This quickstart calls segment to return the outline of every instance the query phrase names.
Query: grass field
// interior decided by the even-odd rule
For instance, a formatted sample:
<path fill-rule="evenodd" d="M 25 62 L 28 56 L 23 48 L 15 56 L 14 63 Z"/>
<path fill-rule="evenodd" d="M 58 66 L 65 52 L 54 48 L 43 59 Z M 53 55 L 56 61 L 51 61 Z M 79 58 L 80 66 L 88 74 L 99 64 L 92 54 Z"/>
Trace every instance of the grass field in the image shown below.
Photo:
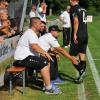
<path fill-rule="evenodd" d="M 47 95 L 42 92 L 39 88 L 36 88 L 32 83 L 31 86 L 26 87 L 25 93 L 23 94 L 22 94 L 14 88 L 13 93 L 14 93 L 12 97 L 9 96 L 7 91 L 1 90 L 0 96 L 0 100 L 100 100 L 100 93 L 97 91 L 100 90 L 100 86 L 97 90 L 96 84 L 93 77 L 93 72 L 91 71 L 90 64 L 87 58 L 87 74 L 85 79 L 83 83 L 81 84 L 76 84 L 73 82 L 73 78 L 75 78 L 77 74 L 76 70 L 75 69 L 72 65 L 70 61 L 67 59 L 61 56 L 61 60 L 59 62 L 59 71 L 60 75 L 66 82 L 66 84 L 59 85 L 59 86 L 63 92 L 62 94 L 58 95 Z M 98 74 L 99 72 L 99 77 L 100 75 L 100 49 L 99 51 L 100 47 L 100 17 L 98 16 L 99 17 L 94 17 L 93 22 L 88 24 L 89 38 L 89 44 L 88 46 L 92 55 L 93 59 L 93 60 L 95 63 Z M 61 46 L 62 44 L 62 33 L 60 33 L 60 37 L 59 39 Z M 98 82 L 100 81 L 100 76 L 99 78 Z M 19 88 L 21 89 L 21 87 L 16 87 Z M 95 75 L 95 72 L 94 73 Z"/>

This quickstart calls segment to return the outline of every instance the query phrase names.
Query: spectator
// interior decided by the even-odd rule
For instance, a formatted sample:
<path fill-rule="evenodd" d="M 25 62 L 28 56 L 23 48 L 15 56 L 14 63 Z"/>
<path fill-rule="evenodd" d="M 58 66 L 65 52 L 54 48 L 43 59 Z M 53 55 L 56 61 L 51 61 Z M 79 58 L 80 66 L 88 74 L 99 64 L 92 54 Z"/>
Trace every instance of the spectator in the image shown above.
<path fill-rule="evenodd" d="M 47 6 L 45 2 L 42 2 L 39 8 L 38 15 L 38 16 L 41 20 L 42 21 L 46 22 L 46 12 Z"/>
<path fill-rule="evenodd" d="M 39 39 L 38 38 L 39 33 L 40 35 L 39 31 L 41 27 L 41 22 L 39 18 L 37 17 L 32 17 L 30 20 L 30 29 L 26 30 L 24 34 L 21 37 L 16 48 L 16 50 L 14 56 L 15 61 L 13 65 L 18 66 L 24 66 L 30 68 L 37 69 L 35 70 L 40 70 L 41 75 L 43 78 L 43 79 L 45 86 L 45 93 L 48 94 L 57 94 L 61 93 L 60 89 L 59 89 L 51 84 L 50 81 L 50 77 L 49 68 L 50 66 L 49 61 L 52 60 L 51 56 L 40 47 Z"/>
<path fill-rule="evenodd" d="M 41 36 L 47 33 L 47 27 L 45 22 L 43 21 L 41 21 L 42 25 L 41 23 L 41 29 L 40 30 Z"/>
<path fill-rule="evenodd" d="M 67 9 L 60 15 L 60 19 L 63 23 L 63 27 L 62 25 L 63 29 L 63 46 L 66 48 L 70 46 L 70 28 L 71 26 L 70 21 L 70 17 L 69 13 L 70 9 L 70 6 L 67 6 Z"/>
<path fill-rule="evenodd" d="M 30 12 L 29 15 L 30 18 L 35 17 L 36 17 L 36 5 L 34 4 L 32 4 L 32 7 Z"/>
<path fill-rule="evenodd" d="M 0 36 L 0 44 L 4 42 L 4 38 Z"/>
<path fill-rule="evenodd" d="M 56 38 L 58 37 L 58 26 L 54 25 L 50 27 L 49 28 L 49 33 L 48 33 L 44 35 L 39 38 L 41 48 L 43 48 L 46 52 L 50 51 L 48 52 L 54 52 L 55 50 L 62 54 L 63 55 L 67 58 L 74 64 L 76 64 L 74 65 L 78 64 L 77 60 L 73 57 L 68 54 L 70 53 L 67 52 L 61 47 Z M 55 70 L 51 72 L 51 77 L 52 75 L 52 74 L 56 76 L 52 76 L 55 77 L 56 77 L 56 78 L 57 80 L 56 79 L 55 82 L 57 82 L 58 79 L 57 78 L 58 78 L 58 68 L 52 68 L 55 69 Z M 57 75 L 54 74 L 55 72 L 56 74 Z M 55 67 L 54 65 L 53 67 Z"/>
<path fill-rule="evenodd" d="M 8 20 L 8 14 L 6 12 L 2 12 L 0 15 L 0 20 L 1 18 L 0 25 L 1 23 L 0 27 L 1 25 L 0 29 L 0 33 L 1 32 L 6 35 L 8 36 L 12 36 L 10 35 L 15 34 L 16 27 L 15 29 L 13 29 L 9 26 L 11 25 L 10 20 Z"/>
<path fill-rule="evenodd" d="M 61 84 L 64 82 L 59 78 L 58 71 L 58 62 L 57 64 L 58 56 L 59 56 L 58 53 L 53 51 L 52 53 L 50 48 L 48 51 L 48 52 L 51 56 L 53 60 L 54 61 L 50 61 L 50 78 L 52 82 L 52 83 L 57 84 Z M 42 36 L 47 33 L 46 23 L 42 21 L 40 22 L 42 22 L 41 29 L 40 31 L 41 35 Z M 49 51 L 50 51 L 50 52 L 49 53 Z"/>
<path fill-rule="evenodd" d="M 85 58 L 86 54 L 86 50 L 88 42 L 88 38 L 87 25 L 86 20 L 84 23 L 84 19 L 88 18 L 87 17 L 87 13 L 86 10 L 79 6 L 79 0 L 70 0 L 70 2 L 71 6 L 72 6 L 70 11 L 71 21 L 72 26 L 71 39 L 70 54 L 73 56 L 79 56 L 79 61 L 80 61 L 78 66 L 75 65 L 75 67 L 78 71 L 79 73 L 79 77 L 75 80 L 78 82 L 79 82 L 83 81 L 84 75 L 85 77 L 86 64 L 86 60 Z"/>
<path fill-rule="evenodd" d="M 7 1 L 2 1 L 4 0 L 0 1 L 0 9 L 8 9 L 8 5 L 9 5 Z"/>

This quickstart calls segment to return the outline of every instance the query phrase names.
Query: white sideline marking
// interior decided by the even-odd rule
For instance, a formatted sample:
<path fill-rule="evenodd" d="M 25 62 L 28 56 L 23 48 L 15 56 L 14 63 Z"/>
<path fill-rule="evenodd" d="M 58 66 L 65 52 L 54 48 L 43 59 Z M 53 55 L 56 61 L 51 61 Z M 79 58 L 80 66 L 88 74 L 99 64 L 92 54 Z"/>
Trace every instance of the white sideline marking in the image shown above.
<path fill-rule="evenodd" d="M 92 70 L 93 77 L 95 81 L 96 86 L 99 94 L 100 96 L 100 78 L 98 72 L 96 68 L 96 66 L 94 62 L 90 51 L 88 47 L 87 48 L 87 57 L 90 64 L 91 72 Z"/>
<path fill-rule="evenodd" d="M 82 83 L 78 85 L 78 100 L 86 100 L 85 90 L 84 85 L 83 83 Z"/>
<path fill-rule="evenodd" d="M 78 100 L 86 100 L 85 90 L 84 85 L 82 82 L 80 85 L 79 83 L 77 87 L 78 89 Z M 77 75 L 78 77 L 78 72 Z"/>
<path fill-rule="evenodd" d="M 100 60 L 100 59 L 92 59 L 96 61 Z"/>

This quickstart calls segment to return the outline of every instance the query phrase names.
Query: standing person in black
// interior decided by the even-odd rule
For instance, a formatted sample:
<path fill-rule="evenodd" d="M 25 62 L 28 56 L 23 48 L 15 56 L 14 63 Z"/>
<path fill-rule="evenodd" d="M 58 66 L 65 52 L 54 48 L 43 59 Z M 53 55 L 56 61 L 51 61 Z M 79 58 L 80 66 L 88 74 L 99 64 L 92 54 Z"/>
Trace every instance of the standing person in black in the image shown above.
<path fill-rule="evenodd" d="M 78 65 L 74 65 L 77 70 L 78 70 L 79 74 L 79 77 L 75 80 L 79 82 L 82 81 L 84 76 L 85 76 L 86 64 L 86 60 L 85 58 L 86 54 L 86 50 L 88 42 L 88 38 L 87 25 L 86 21 L 87 17 L 86 10 L 79 6 L 79 0 L 70 0 L 70 3 L 72 7 L 71 8 L 70 15 L 72 28 L 71 37 L 70 53 L 72 56 L 79 56 L 79 63 Z"/>

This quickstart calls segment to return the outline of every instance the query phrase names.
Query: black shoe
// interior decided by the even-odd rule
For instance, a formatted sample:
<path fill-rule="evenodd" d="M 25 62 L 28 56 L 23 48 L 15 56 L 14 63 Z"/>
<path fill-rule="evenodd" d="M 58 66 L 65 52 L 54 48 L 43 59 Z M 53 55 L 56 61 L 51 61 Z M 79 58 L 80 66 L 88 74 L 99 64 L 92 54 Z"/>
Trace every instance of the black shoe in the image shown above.
<path fill-rule="evenodd" d="M 76 78 L 75 82 L 78 83 L 82 83 L 84 78 L 85 78 L 86 74 L 86 72 L 84 70 L 81 74 L 80 72 L 80 76 Z"/>

